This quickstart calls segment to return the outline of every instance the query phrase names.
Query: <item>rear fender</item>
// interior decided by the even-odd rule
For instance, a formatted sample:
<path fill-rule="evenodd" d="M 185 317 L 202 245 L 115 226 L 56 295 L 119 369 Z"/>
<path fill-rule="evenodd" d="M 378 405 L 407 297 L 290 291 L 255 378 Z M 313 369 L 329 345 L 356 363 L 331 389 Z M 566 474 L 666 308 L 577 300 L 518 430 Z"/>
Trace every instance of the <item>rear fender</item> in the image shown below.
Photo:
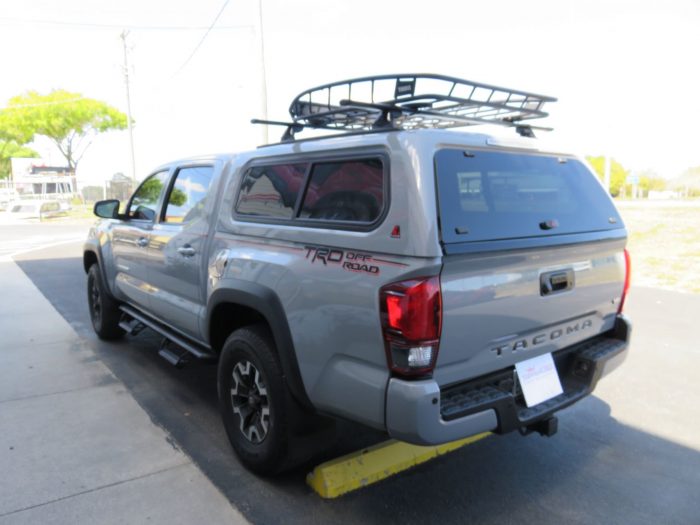
<path fill-rule="evenodd" d="M 273 290 L 259 284 L 231 278 L 222 280 L 218 283 L 218 287 L 210 296 L 207 307 L 206 328 L 207 342 L 211 344 L 211 317 L 217 305 L 224 303 L 228 303 L 247 307 L 259 312 L 266 321 L 270 328 L 289 389 L 298 402 L 308 409 L 313 409 L 305 389 L 301 376 L 290 330 L 285 312 L 279 297 Z"/>

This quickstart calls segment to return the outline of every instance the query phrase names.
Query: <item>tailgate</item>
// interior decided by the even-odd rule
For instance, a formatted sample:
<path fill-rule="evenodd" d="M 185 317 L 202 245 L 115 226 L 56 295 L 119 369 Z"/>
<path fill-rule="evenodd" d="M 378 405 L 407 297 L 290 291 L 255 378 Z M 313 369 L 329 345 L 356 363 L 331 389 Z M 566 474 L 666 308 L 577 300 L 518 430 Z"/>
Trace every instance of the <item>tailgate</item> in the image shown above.
<path fill-rule="evenodd" d="M 437 364 L 433 375 L 441 386 L 469 379 L 510 366 L 521 360 L 557 350 L 594 336 L 613 327 L 624 280 L 624 240 L 535 249 L 504 253 L 451 255 L 445 257 L 441 280 L 443 304 L 443 322 Z M 545 283 L 552 278 L 557 282 L 550 293 Z"/>

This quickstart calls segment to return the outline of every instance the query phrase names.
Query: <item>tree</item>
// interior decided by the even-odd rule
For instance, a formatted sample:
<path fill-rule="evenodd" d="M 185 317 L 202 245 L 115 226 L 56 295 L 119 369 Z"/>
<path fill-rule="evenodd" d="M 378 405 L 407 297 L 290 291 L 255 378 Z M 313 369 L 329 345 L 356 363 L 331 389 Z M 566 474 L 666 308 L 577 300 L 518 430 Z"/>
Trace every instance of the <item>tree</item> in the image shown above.
<path fill-rule="evenodd" d="M 156 177 L 152 177 L 142 184 L 139 189 L 138 194 L 140 200 L 156 203 L 163 189 L 163 182 Z M 177 188 L 173 188 L 169 196 L 168 203 L 172 204 L 176 206 L 181 206 L 187 202 L 187 195 L 181 190 Z"/>
<path fill-rule="evenodd" d="M 666 189 L 667 181 L 652 170 L 646 170 L 639 173 L 639 186 L 642 190 L 644 196 L 648 196 L 649 191 L 662 191 Z"/>
<path fill-rule="evenodd" d="M 687 196 L 693 197 L 700 196 L 700 166 L 687 168 L 680 176 L 669 181 L 669 184 L 675 189 L 682 192 Z"/>
<path fill-rule="evenodd" d="M 138 196 L 139 200 L 155 203 L 158 199 L 163 189 L 163 182 L 156 176 L 154 176 L 144 182 L 140 187 L 138 191 Z"/>
<path fill-rule="evenodd" d="M 626 179 L 629 173 L 621 164 L 614 159 L 611 159 L 610 176 L 610 194 L 614 197 L 618 197 L 625 184 Z M 605 156 L 598 156 L 594 157 L 588 156 L 586 158 L 593 168 L 600 179 L 604 182 L 604 174 Z"/>
<path fill-rule="evenodd" d="M 11 171 L 11 158 L 23 157 L 28 158 L 35 158 L 39 156 L 37 152 L 28 147 L 19 145 L 13 141 L 0 141 L 0 179 L 5 179 L 9 178 Z"/>
<path fill-rule="evenodd" d="M 38 153 L 24 145 L 31 140 L 31 134 L 24 130 L 15 117 L 6 111 L 0 111 L 0 179 L 5 179 L 9 177 L 11 169 L 10 159 L 13 157 L 38 157 Z"/>
<path fill-rule="evenodd" d="M 84 97 L 78 93 L 73 93 L 62 90 L 55 90 L 45 96 L 34 91 L 10 99 L 7 109 L 3 112 L 15 131 L 25 137 L 39 135 L 49 138 L 56 146 L 65 158 L 71 173 L 75 171 L 80 160 L 96 135 L 111 130 L 125 129 L 127 125 L 126 115 L 115 108 L 101 101 Z"/>

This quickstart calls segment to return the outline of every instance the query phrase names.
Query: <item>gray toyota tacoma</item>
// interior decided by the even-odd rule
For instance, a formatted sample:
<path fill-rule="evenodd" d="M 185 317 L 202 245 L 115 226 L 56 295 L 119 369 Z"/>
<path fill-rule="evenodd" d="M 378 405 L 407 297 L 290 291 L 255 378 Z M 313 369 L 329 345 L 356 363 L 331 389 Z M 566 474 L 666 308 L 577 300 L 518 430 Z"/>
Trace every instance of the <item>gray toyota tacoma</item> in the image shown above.
<path fill-rule="evenodd" d="M 338 416 L 378 429 L 399 440 L 417 444 L 440 444 L 486 431 L 552 434 L 557 430 L 556 412 L 591 394 L 598 381 L 621 363 L 627 352 L 631 326 L 623 314 L 630 270 L 625 227 L 609 196 L 585 162 L 536 140 L 532 120 L 548 115 L 542 110 L 549 97 L 436 75 L 386 75 L 328 84 L 302 93 L 292 102 L 290 122 L 263 122 L 287 126 L 281 142 L 244 153 L 190 158 L 163 165 L 146 178 L 124 206 L 114 199 L 96 203 L 94 212 L 102 219 L 91 230 L 83 252 L 92 325 L 100 339 L 114 339 L 147 327 L 165 336 L 160 354 L 175 365 L 194 359 L 218 361 L 218 390 L 223 423 L 234 450 L 249 469 L 270 474 L 291 464 L 296 440 L 321 420 Z M 513 127 L 513 136 L 446 129 L 477 125 Z M 300 140 L 302 130 L 318 135 Z"/>

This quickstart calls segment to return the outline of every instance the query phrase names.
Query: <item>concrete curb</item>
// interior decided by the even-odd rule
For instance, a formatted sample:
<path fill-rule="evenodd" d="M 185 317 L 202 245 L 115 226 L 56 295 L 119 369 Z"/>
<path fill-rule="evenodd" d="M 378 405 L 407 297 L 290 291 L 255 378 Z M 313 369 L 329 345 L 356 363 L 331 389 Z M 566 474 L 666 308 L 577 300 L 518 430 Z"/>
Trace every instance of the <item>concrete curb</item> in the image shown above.
<path fill-rule="evenodd" d="M 0 467 L 0 523 L 195 523 L 248 523 L 245 519 L 172 441 L 165 431 L 154 424 L 125 388 L 13 262 L 0 262 L 0 335 Z"/>

